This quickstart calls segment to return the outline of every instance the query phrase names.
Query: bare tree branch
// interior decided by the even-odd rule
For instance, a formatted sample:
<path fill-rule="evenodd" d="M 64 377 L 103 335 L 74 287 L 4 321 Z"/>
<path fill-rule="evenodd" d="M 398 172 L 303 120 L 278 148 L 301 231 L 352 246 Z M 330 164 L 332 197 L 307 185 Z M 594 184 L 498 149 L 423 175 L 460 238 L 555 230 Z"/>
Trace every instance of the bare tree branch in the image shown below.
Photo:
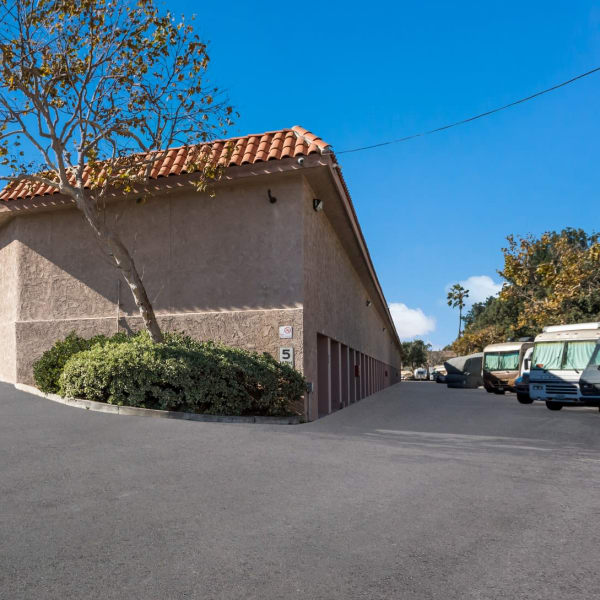
<path fill-rule="evenodd" d="M 95 237 L 128 283 L 144 322 L 156 342 L 162 337 L 140 275 L 130 254 L 114 228 L 108 227 L 100 215 L 105 197 L 117 189 L 126 193 L 138 187 L 145 188 L 155 165 L 164 158 L 169 147 L 176 141 L 183 145 L 199 145 L 216 136 L 223 137 L 234 113 L 217 89 L 206 85 L 203 78 L 210 61 L 205 46 L 186 21 L 176 22 L 170 13 L 161 13 L 151 0 L 87 0 L 80 2 L 69 0 L 0 0 L 0 180 L 13 184 L 26 181 L 33 186 L 50 186 L 73 199 Z M 219 177 L 220 171 L 206 154 L 196 159 L 198 190 Z M 42 160 L 35 169 L 30 149 Z M 22 138 L 29 144 L 28 157 L 20 146 Z"/>

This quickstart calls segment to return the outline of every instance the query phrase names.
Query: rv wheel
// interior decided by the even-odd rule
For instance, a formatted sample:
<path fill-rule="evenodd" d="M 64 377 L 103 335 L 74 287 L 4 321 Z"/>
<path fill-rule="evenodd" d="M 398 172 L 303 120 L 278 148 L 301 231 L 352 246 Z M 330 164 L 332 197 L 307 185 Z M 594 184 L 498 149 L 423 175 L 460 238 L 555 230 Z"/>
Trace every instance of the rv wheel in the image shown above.
<path fill-rule="evenodd" d="M 533 401 L 529 396 L 528 394 L 517 393 L 517 399 L 519 403 L 524 404 L 529 404 L 533 403 Z"/>
<path fill-rule="evenodd" d="M 546 406 L 549 410 L 556 411 L 563 409 L 563 405 L 557 402 L 551 401 L 546 401 Z"/>

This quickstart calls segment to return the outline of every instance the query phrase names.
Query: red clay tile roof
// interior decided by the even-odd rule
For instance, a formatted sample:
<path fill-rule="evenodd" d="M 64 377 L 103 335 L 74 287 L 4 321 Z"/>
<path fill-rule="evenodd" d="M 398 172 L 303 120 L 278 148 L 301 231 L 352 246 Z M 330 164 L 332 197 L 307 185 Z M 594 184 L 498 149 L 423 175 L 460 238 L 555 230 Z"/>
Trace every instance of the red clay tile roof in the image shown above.
<path fill-rule="evenodd" d="M 210 152 L 212 165 L 217 166 L 239 166 L 314 154 L 326 154 L 332 151 L 330 146 L 324 141 L 300 126 L 293 126 L 292 128 L 224 140 L 219 140 L 196 146 L 187 146 L 169 149 L 163 157 L 158 159 L 154 165 L 150 177 L 152 179 L 186 174 L 196 170 L 197 157 L 205 152 Z M 32 184 L 28 182 L 21 182 L 0 192 L 0 200 L 5 201 L 55 194 L 57 190 L 49 186 Z M 84 170 L 84 183 L 87 176 Z M 230 154 L 231 144 L 234 150 Z"/>

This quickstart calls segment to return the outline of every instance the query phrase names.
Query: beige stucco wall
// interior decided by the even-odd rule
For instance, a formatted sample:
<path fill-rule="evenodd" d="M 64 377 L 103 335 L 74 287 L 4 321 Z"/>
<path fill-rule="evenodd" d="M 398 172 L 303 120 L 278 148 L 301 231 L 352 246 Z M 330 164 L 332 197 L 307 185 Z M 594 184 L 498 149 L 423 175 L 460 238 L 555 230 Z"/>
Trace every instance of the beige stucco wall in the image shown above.
<path fill-rule="evenodd" d="M 117 226 L 133 255 L 161 324 L 167 330 L 185 331 L 199 339 L 216 339 L 226 343 L 279 355 L 278 325 L 292 325 L 297 335 L 285 343 L 295 348 L 296 367 L 303 368 L 302 328 L 303 245 L 301 222 L 303 191 L 301 177 L 292 176 L 270 176 L 268 184 L 245 181 L 220 187 L 215 197 L 190 191 L 153 198 L 141 205 L 132 200 L 116 203 L 108 209 L 106 219 Z M 56 340 L 74 330 L 86 336 L 102 332 L 108 334 L 117 332 L 117 318 L 121 329 L 139 329 L 140 323 L 130 292 L 107 257 L 103 255 L 79 213 L 73 209 L 17 216 L 12 234 L 19 249 L 19 301 L 11 305 L 16 308 L 17 381 L 32 382 L 31 364 Z M 273 204 L 268 201 L 267 189 L 279 200 Z"/>
<path fill-rule="evenodd" d="M 301 307 L 302 301 L 302 236 L 297 224 L 302 217 L 301 208 L 302 189 L 299 177 L 290 176 L 269 182 L 268 186 L 279 200 L 274 204 L 269 203 L 266 185 L 246 182 L 220 187 L 215 197 L 191 192 L 161 196 L 141 205 L 132 200 L 116 203 L 107 210 L 107 221 L 116 225 L 133 256 L 157 313 L 218 311 Z M 103 255 L 78 211 L 73 209 L 19 216 L 17 237 L 23 246 L 20 282 L 22 290 L 18 316 L 20 321 L 113 317 L 116 313 L 118 275 L 110 259 Z M 137 314 L 131 295 L 123 283 L 121 287 L 121 313 Z"/>
<path fill-rule="evenodd" d="M 386 364 L 400 368 L 400 354 L 389 329 L 389 324 L 377 310 L 374 299 L 370 297 L 325 212 L 315 212 L 312 203 L 315 194 L 305 180 L 304 197 L 304 323 L 305 375 L 314 384 L 314 392 L 311 396 L 311 415 L 317 415 L 318 380 L 317 373 L 317 333 L 325 335 Z M 324 198 L 325 202 L 340 202 L 339 197 Z M 372 299 L 372 306 L 366 307 L 367 297 Z"/>
<path fill-rule="evenodd" d="M 15 358 L 16 354 L 15 337 L 15 321 L 18 303 L 18 244 L 15 240 L 15 221 L 11 221 L 0 223 L 0 380 L 11 382 L 16 382 L 16 367 Z"/>
<path fill-rule="evenodd" d="M 294 309 L 230 311 L 161 315 L 157 318 L 163 331 L 182 331 L 198 340 L 212 340 L 243 348 L 260 352 L 268 352 L 277 358 L 279 345 L 278 329 L 280 325 L 292 325 L 295 332 L 303 332 L 303 312 L 301 308 Z M 84 337 L 91 337 L 97 334 L 111 335 L 117 331 L 117 318 L 105 318 L 103 319 L 68 319 L 53 321 L 46 320 L 25 322 L 16 323 L 17 354 L 17 381 L 31 383 L 32 366 L 42 351 L 39 346 L 50 347 L 54 340 L 63 338 L 74 330 Z M 118 326 L 120 331 L 139 331 L 143 325 L 141 318 L 129 316 L 119 318 Z M 296 367 L 301 369 L 303 362 L 303 350 L 302 335 L 297 335 L 294 340 L 286 340 L 286 345 L 293 345 L 295 350 Z"/>

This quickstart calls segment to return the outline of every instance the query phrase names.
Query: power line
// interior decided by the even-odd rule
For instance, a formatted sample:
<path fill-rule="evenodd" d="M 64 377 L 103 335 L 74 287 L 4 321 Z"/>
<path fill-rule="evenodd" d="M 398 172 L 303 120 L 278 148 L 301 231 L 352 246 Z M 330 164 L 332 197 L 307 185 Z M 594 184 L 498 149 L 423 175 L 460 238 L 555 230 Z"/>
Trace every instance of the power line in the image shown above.
<path fill-rule="evenodd" d="M 505 105 L 465 119 L 433 129 L 404 137 L 371 145 L 335 152 L 338 154 L 351 153 L 398 143 L 438 132 L 464 124 L 490 115 L 528 101 L 545 94 L 570 84 L 578 80 L 600 71 L 600 66 L 589 71 L 546 89 L 538 92 Z"/>

